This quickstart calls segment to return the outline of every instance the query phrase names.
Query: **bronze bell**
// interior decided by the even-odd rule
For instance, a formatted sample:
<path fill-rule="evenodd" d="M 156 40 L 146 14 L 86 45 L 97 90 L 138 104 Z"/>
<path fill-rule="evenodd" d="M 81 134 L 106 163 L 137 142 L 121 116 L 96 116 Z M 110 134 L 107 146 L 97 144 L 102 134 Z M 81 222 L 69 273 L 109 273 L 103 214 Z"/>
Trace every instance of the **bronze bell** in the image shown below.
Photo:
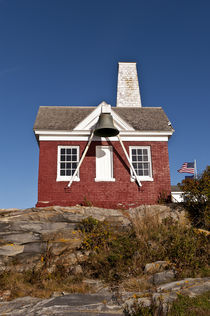
<path fill-rule="evenodd" d="M 95 129 L 94 134 L 95 136 L 104 137 L 108 137 L 115 136 L 119 134 L 119 130 L 114 126 L 113 119 L 110 113 L 101 113 L 99 117 L 98 122 Z"/>

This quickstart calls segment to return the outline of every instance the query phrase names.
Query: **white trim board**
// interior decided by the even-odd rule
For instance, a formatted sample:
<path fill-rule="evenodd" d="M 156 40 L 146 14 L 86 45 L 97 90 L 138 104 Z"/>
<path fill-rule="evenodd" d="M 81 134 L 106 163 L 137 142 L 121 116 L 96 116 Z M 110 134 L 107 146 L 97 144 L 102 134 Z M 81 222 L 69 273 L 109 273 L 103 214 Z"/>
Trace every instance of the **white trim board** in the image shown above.
<path fill-rule="evenodd" d="M 72 136 L 74 135 L 79 136 L 90 135 L 91 133 L 91 131 L 71 131 L 53 130 L 36 130 L 34 131 L 36 135 L 65 135 Z M 120 134 L 122 136 L 143 136 L 141 135 L 149 136 L 153 135 L 158 136 L 170 136 L 174 133 L 170 131 L 121 131 Z"/>
<path fill-rule="evenodd" d="M 87 141 L 89 140 L 89 136 L 66 136 L 68 135 L 63 136 L 55 135 L 56 136 L 46 135 L 40 135 L 39 137 L 39 141 Z M 124 141 L 161 141 L 166 142 L 168 141 L 168 137 L 166 136 L 121 136 L 121 139 Z M 102 138 L 98 137 L 93 137 L 93 140 L 91 141 L 109 141 L 113 142 L 115 141 L 119 142 L 118 138 L 116 137 L 104 138 L 103 136 Z"/>

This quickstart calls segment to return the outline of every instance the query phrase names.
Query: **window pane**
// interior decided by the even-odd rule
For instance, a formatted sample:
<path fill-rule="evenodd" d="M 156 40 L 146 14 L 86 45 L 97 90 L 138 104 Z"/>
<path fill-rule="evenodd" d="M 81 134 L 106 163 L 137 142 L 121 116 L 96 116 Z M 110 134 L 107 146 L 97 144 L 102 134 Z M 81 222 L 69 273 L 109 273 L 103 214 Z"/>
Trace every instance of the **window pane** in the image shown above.
<path fill-rule="evenodd" d="M 72 160 L 70 155 L 66 156 L 66 161 L 71 161 Z"/>
<path fill-rule="evenodd" d="M 77 156 L 76 155 L 72 155 L 72 161 L 77 161 Z"/>
<path fill-rule="evenodd" d="M 142 163 L 138 163 L 138 169 L 142 169 L 143 168 L 143 164 Z"/>
<path fill-rule="evenodd" d="M 72 154 L 77 154 L 77 149 L 75 148 L 72 149 Z"/>
<path fill-rule="evenodd" d="M 77 163 L 72 163 L 72 169 L 75 170 L 77 166 Z"/>
<path fill-rule="evenodd" d="M 65 170 L 60 170 L 60 175 L 63 176 L 65 175 Z"/>
<path fill-rule="evenodd" d="M 133 166 L 136 171 L 137 168 L 137 163 L 133 163 Z"/>
<path fill-rule="evenodd" d="M 66 175 L 69 176 L 71 175 L 71 170 L 66 170 Z"/>
<path fill-rule="evenodd" d="M 66 169 L 71 169 L 71 163 L 66 163 Z"/>
<path fill-rule="evenodd" d="M 135 155 L 136 153 L 136 149 L 132 149 L 132 155 Z"/>
<path fill-rule="evenodd" d="M 61 150 L 61 154 L 65 154 L 65 149 L 63 147 Z"/>
<path fill-rule="evenodd" d="M 149 175 L 149 171 L 148 170 L 144 170 L 144 175 L 147 176 Z"/>
<path fill-rule="evenodd" d="M 138 149 L 137 151 L 138 155 L 142 155 L 142 149 Z"/>
<path fill-rule="evenodd" d="M 132 161 L 137 161 L 137 157 L 136 156 L 132 156 Z"/>
<path fill-rule="evenodd" d="M 147 149 L 143 149 L 143 154 L 146 155 L 147 155 Z"/>
<path fill-rule="evenodd" d="M 71 151 L 71 149 L 67 149 L 67 153 L 68 155 L 71 154 L 72 149 Z"/>
<path fill-rule="evenodd" d="M 61 161 L 65 161 L 65 155 L 61 155 Z"/>
<path fill-rule="evenodd" d="M 148 161 L 148 156 L 143 156 L 143 161 Z"/>
<path fill-rule="evenodd" d="M 143 174 L 143 170 L 138 170 L 137 173 L 137 175 L 142 176 Z"/>
<path fill-rule="evenodd" d="M 65 163 L 61 163 L 60 166 L 61 169 L 65 169 Z"/>

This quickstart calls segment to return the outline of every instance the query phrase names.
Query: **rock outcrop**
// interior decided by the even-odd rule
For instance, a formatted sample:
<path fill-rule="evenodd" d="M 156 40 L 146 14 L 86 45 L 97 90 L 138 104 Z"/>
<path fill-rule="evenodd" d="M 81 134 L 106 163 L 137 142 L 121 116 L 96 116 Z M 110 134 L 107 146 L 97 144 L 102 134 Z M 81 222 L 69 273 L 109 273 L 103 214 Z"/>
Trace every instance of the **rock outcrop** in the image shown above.
<path fill-rule="evenodd" d="M 53 258 L 52 264 L 48 267 L 50 274 L 55 269 L 58 262 L 73 274 L 82 274 L 82 268 L 80 264 L 86 260 L 89 252 L 83 252 L 79 250 L 83 237 L 77 227 L 83 219 L 91 216 L 100 221 L 106 221 L 113 227 L 119 230 L 125 230 L 138 220 L 150 219 L 160 222 L 169 217 L 173 220 L 185 225 L 187 221 L 184 211 L 160 205 L 154 206 L 141 206 L 137 208 L 128 210 L 113 210 L 79 206 L 71 207 L 61 207 L 31 208 L 24 210 L 0 210 L 0 271 L 14 270 L 18 272 L 42 268 L 44 257 L 50 253 Z M 148 282 L 150 288 L 142 292 L 125 292 L 120 286 L 114 290 L 107 287 L 100 281 L 83 279 L 83 282 L 93 288 L 96 294 L 82 294 L 56 293 L 49 299 L 44 299 L 28 297 L 20 298 L 11 301 L 7 301 L 10 295 L 10 290 L 0 291 L 0 315 L 52 315 L 56 314 L 63 315 L 82 316 L 97 315 L 106 316 L 123 315 L 123 310 L 132 313 L 135 304 L 139 304 L 143 306 L 156 306 L 159 315 L 166 314 L 171 303 L 176 299 L 178 294 L 183 294 L 191 296 L 195 296 L 210 290 L 210 278 L 191 278 L 175 281 L 176 273 L 175 269 L 169 261 L 159 261 L 146 264 L 144 274 L 138 282 Z"/>
<path fill-rule="evenodd" d="M 145 307 L 150 307 L 152 306 L 156 308 L 156 315 L 167 315 L 169 309 L 173 301 L 178 298 L 178 294 L 186 295 L 193 297 L 208 291 L 210 290 L 210 278 L 190 278 L 161 285 L 152 291 L 148 291 L 137 293 L 136 292 L 128 293 L 124 292 L 112 293 L 106 290 L 103 295 L 99 289 L 99 294 L 60 294 L 60 296 L 56 295 L 48 299 L 44 299 L 28 297 L 19 298 L 12 301 L 5 301 L 0 303 L 0 314 L 13 316 L 22 315 L 56 315 L 87 316 L 97 315 L 99 316 L 132 315 L 137 305 Z"/>
<path fill-rule="evenodd" d="M 22 315 L 38 315 L 42 316 L 45 315 L 58 315 L 62 316 L 66 315 L 77 316 L 91 316 L 95 315 L 102 316 L 115 316 L 119 315 L 123 316 L 122 307 L 117 304 L 110 295 L 86 294 L 73 294 L 47 299 L 42 299 L 29 297 L 19 298 L 9 302 L 4 302 L 0 304 L 0 315 L 9 315 L 13 316 Z"/>
<path fill-rule="evenodd" d="M 31 208 L 23 210 L 14 209 L 0 210 L 0 270 L 11 269 L 15 266 L 17 271 L 21 271 L 34 268 L 42 259 L 43 254 L 50 249 L 51 253 L 55 256 L 55 263 L 58 258 L 63 265 L 68 265 L 75 271 L 79 271 L 78 264 L 86 258 L 85 254 L 76 251 L 81 242 L 81 235 L 77 228 L 78 224 L 84 219 L 91 216 L 100 221 L 108 221 L 110 225 L 122 230 L 130 226 L 132 221 L 144 219 L 146 217 L 152 217 L 160 221 L 168 217 L 181 223 L 187 221 L 183 211 L 173 210 L 169 207 L 161 205 L 154 206 L 141 206 L 137 208 L 128 210 L 117 210 L 78 206 L 72 207 L 61 207 L 57 206 L 42 208 Z"/>
<path fill-rule="evenodd" d="M 152 306 L 156 308 L 156 315 L 167 315 L 167 311 L 168 312 L 173 301 L 177 299 L 179 294 L 186 295 L 190 297 L 194 297 L 198 295 L 202 294 L 210 290 L 210 277 L 204 278 L 189 278 L 160 285 L 152 291 L 143 292 L 139 293 L 134 293 L 130 298 L 126 299 L 123 305 L 124 310 L 131 314 L 135 311 L 135 307 L 138 305 L 144 307 L 148 307 Z"/>

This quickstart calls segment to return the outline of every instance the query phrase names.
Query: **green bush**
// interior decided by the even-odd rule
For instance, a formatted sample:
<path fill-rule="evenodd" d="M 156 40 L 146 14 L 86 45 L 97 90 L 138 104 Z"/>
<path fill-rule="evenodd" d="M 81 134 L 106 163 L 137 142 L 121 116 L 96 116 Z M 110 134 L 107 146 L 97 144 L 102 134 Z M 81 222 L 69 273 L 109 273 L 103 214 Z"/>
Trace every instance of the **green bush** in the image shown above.
<path fill-rule="evenodd" d="M 81 250 L 89 250 L 89 255 L 87 260 L 82 264 L 87 276 L 98 278 L 102 278 L 108 281 L 119 281 L 130 276 L 134 276 L 141 275 L 146 263 L 162 260 L 167 260 L 176 266 L 180 276 L 186 276 L 206 275 L 206 270 L 208 266 L 208 260 L 207 256 L 208 250 L 208 239 L 206 235 L 202 233 L 196 233 L 193 228 L 183 227 L 168 220 L 161 224 L 149 222 L 146 226 L 141 223 L 132 227 L 125 232 L 113 231 L 107 223 L 100 222 L 92 218 L 88 218 L 80 224 L 80 229 L 83 234 L 83 241 L 81 246 Z"/>
<path fill-rule="evenodd" d="M 185 270 L 191 270 L 193 274 L 198 273 L 199 269 L 201 269 L 207 265 L 208 265 L 208 260 L 207 256 L 208 252 L 208 237 L 204 234 L 196 234 L 193 228 L 184 228 L 177 225 L 173 225 L 169 227 L 168 235 L 165 242 L 161 243 L 167 248 L 166 258 L 168 257 L 169 260 L 174 263 L 181 273 Z"/>
<path fill-rule="evenodd" d="M 170 316 L 184 316 L 188 315 L 193 316 L 204 316 L 210 315 L 210 292 L 201 295 L 194 298 L 189 298 L 191 297 L 179 295 L 178 299 L 177 300 L 173 302 L 172 307 L 169 313 L 167 314 Z"/>
<path fill-rule="evenodd" d="M 201 176 L 196 179 L 191 179 L 191 178 L 183 180 L 181 184 L 179 184 L 180 189 L 185 193 L 183 193 L 184 201 L 184 205 L 188 212 L 193 225 L 199 228 L 203 228 L 209 230 L 210 228 L 210 209 L 209 205 L 210 189 L 210 166 L 208 166 Z"/>
<path fill-rule="evenodd" d="M 136 237 L 135 233 L 132 229 L 128 231 L 124 232 L 113 231 L 109 225 L 105 222 L 101 222 L 90 217 L 82 221 L 82 222 L 78 227 L 83 234 L 83 241 L 81 245 L 81 250 L 89 250 L 90 254 L 88 260 L 83 264 L 83 268 L 93 276 L 96 277 L 101 277 L 109 281 L 117 281 L 127 274 L 132 266 L 132 260 L 138 248 L 138 241 Z"/>
<path fill-rule="evenodd" d="M 111 236 L 111 232 L 109 224 L 105 222 L 101 222 L 96 219 L 93 218 L 93 217 L 89 217 L 83 220 L 82 220 L 81 224 L 78 225 L 77 229 L 78 229 L 82 232 L 83 236 L 83 241 L 81 245 L 81 249 L 98 251 L 99 249 L 107 247 L 108 241 L 110 240 Z"/>
<path fill-rule="evenodd" d="M 177 223 L 173 223 L 169 220 L 167 220 L 161 224 L 155 223 L 147 223 L 147 226 L 138 227 L 138 232 L 139 246 L 141 250 L 139 253 L 139 260 L 143 266 L 147 263 L 159 260 L 167 260 L 176 265 L 181 277 L 187 270 L 190 276 L 206 269 L 203 268 L 208 266 L 208 237 L 204 234 L 195 232 L 193 228 L 181 226 Z"/>

